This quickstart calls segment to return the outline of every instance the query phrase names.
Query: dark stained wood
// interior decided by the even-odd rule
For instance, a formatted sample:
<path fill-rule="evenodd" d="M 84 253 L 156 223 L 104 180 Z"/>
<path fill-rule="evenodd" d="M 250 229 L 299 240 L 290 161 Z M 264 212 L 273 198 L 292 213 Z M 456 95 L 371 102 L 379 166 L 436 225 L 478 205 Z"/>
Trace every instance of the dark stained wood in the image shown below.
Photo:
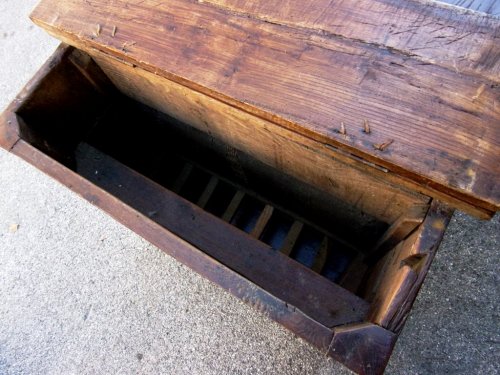
<path fill-rule="evenodd" d="M 332 331 L 309 317 L 300 310 L 276 297 L 212 258 L 166 229 L 89 181 L 60 164 L 22 140 L 18 141 L 11 151 L 72 190 L 94 205 L 100 208 L 121 223 L 137 233 L 168 254 L 206 278 L 220 286 L 267 316 L 283 325 L 298 335 L 322 350 L 327 350 L 332 338 Z"/>
<path fill-rule="evenodd" d="M 326 262 L 328 253 L 328 238 L 324 237 L 322 242 L 321 243 L 313 265 L 312 265 L 311 269 L 316 272 L 321 273 L 322 270 Z"/>
<path fill-rule="evenodd" d="M 366 283 L 364 297 L 371 302 L 370 321 L 395 332 L 399 331 L 414 301 L 416 295 L 421 286 L 440 243 L 452 214 L 453 209 L 434 201 L 423 223 L 413 234 L 382 258 L 373 269 L 371 275 Z"/>
<path fill-rule="evenodd" d="M 352 370 L 361 375 L 377 375 L 383 373 L 388 361 L 397 337 L 395 334 L 379 326 L 369 323 L 364 323 L 334 328 L 334 336 L 328 353 L 334 358 L 341 362 Z"/>
<path fill-rule="evenodd" d="M 154 212 L 153 220 L 208 254 L 218 261 L 237 272 L 272 294 L 304 312 L 325 326 L 329 327 L 363 320 L 368 310 L 368 304 L 360 298 L 355 296 L 305 267 L 227 223 L 214 217 L 190 202 L 178 196 L 90 146 L 80 146 L 77 158 L 77 172 L 143 214 Z"/>
<path fill-rule="evenodd" d="M 177 0 L 161 3 L 145 1 L 66 1 L 44 0 L 33 13 L 33 20 L 55 35 L 86 50 L 95 48 L 156 74 L 155 84 L 164 77 L 312 139 L 341 149 L 388 169 L 393 173 L 484 210 L 495 211 L 500 207 L 499 168 L 500 145 L 498 99 L 500 88 L 491 77 L 498 77 L 497 65 L 499 50 L 497 41 L 498 20 L 454 11 L 452 7 L 441 7 L 422 2 L 386 2 L 363 1 L 369 11 L 389 17 L 383 28 L 374 33 L 371 25 L 366 26 L 368 33 L 386 39 L 392 24 L 422 28 L 417 35 L 434 35 L 437 20 L 440 28 L 461 30 L 444 37 L 444 45 L 430 49 L 438 52 L 427 60 L 355 38 L 294 25 L 271 22 L 209 4 Z M 429 62 L 454 53 L 460 54 L 454 61 L 457 69 Z M 420 39 L 401 32 L 395 37 L 409 43 L 412 53 L 420 48 L 407 41 Z M 472 64 L 482 68 L 463 69 L 459 57 L 466 54 L 464 66 Z M 364 120 L 370 121 L 370 134 L 362 132 Z M 102 31 L 97 38 L 93 33 L 96 24 L 102 24 Z M 323 6 L 326 16 L 339 8 Z M 119 30 L 113 38 L 110 31 L 115 25 Z M 358 1 L 347 9 L 359 9 Z M 345 123 L 346 135 L 338 131 Z M 391 144 L 383 150 L 375 145 Z M 400 9 L 402 17 L 394 19 Z M 296 9 L 298 2 L 288 6 Z"/>
<path fill-rule="evenodd" d="M 352 292 L 357 294 L 359 288 L 368 269 L 368 266 L 365 261 L 365 256 L 362 254 L 358 254 L 351 263 L 342 278 L 338 284 L 344 288 Z"/>
<path fill-rule="evenodd" d="M 172 191 L 176 193 L 179 193 L 189 177 L 193 169 L 193 165 L 190 163 L 186 163 L 183 168 L 180 174 L 174 183 L 173 188 L 172 186 Z"/>
<path fill-rule="evenodd" d="M 9 151 L 19 139 L 20 133 L 20 123 L 22 120 L 15 114 L 30 96 L 32 96 L 46 78 L 54 69 L 58 65 L 67 58 L 68 55 L 74 51 L 74 48 L 64 44 L 61 44 L 48 60 L 44 64 L 30 81 L 26 85 L 0 116 L 0 146 Z"/>
<path fill-rule="evenodd" d="M 196 204 L 201 208 L 204 208 L 208 202 L 218 184 L 219 180 L 216 176 L 212 176 L 209 182 L 205 188 L 202 194 L 198 200 Z"/>
<path fill-rule="evenodd" d="M 409 211 L 404 213 L 393 223 L 379 240 L 375 246 L 371 249 L 369 259 L 373 260 L 378 256 L 393 248 L 401 241 L 407 237 L 416 227 L 422 223 L 429 208 L 427 205 L 413 206 Z"/>
<path fill-rule="evenodd" d="M 229 222 L 235 214 L 245 195 L 244 191 L 238 190 L 233 197 L 230 203 L 222 216 L 222 220 Z"/>

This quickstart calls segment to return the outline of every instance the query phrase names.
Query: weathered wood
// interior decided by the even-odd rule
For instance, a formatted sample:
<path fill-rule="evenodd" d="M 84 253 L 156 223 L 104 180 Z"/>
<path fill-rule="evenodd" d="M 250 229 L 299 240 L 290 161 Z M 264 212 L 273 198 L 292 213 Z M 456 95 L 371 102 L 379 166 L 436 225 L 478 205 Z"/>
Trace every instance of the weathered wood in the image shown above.
<path fill-rule="evenodd" d="M 301 1 L 291 0 L 286 1 L 274 0 L 248 2 L 239 0 L 203 0 L 238 14 L 290 27 L 302 28 L 331 37 L 342 37 L 381 47 L 427 63 L 440 65 L 452 70 L 482 75 L 498 83 L 500 74 L 498 29 L 500 22 L 496 19 L 447 7 L 436 1 L 374 0 L 312 0 L 305 4 Z M 443 0 L 469 9 L 485 11 L 492 14 L 499 11 L 500 7 L 495 0 Z"/>
<path fill-rule="evenodd" d="M 197 205 L 203 209 L 208 202 L 218 184 L 219 180 L 216 176 L 211 176 L 210 180 L 199 199 L 198 198 Z"/>
<path fill-rule="evenodd" d="M 22 158 L 61 183 L 110 215 L 115 219 L 135 232 L 168 254 L 209 280 L 220 286 L 275 321 L 283 325 L 298 335 L 322 350 L 326 351 L 332 339 L 332 331 L 311 318 L 302 311 L 271 294 L 222 264 L 139 212 L 104 190 L 49 157 L 21 139 L 12 149 L 13 153 Z"/>
<path fill-rule="evenodd" d="M 19 139 L 20 135 L 20 127 L 19 120 L 16 113 L 23 104 L 27 98 L 31 96 L 37 90 L 39 86 L 53 70 L 53 68 L 61 63 L 74 49 L 66 45 L 61 44 L 48 60 L 44 64 L 26 85 L 0 116 L 0 146 L 9 151 Z"/>
<path fill-rule="evenodd" d="M 251 236 L 255 238 L 259 238 L 264 230 L 272 215 L 274 211 L 274 207 L 270 205 L 265 205 L 264 209 L 259 217 L 255 226 L 250 233 Z"/>
<path fill-rule="evenodd" d="M 388 169 L 393 173 L 488 211 L 500 208 L 500 189 L 498 185 L 500 147 L 498 122 L 500 115 L 496 109 L 500 87 L 492 82 L 492 78 L 451 69 L 368 43 L 306 28 L 270 22 L 209 4 L 175 0 L 153 6 L 149 1 L 66 1 L 44 0 L 33 13 L 34 20 L 55 35 L 82 48 L 100 50 L 155 73 L 158 80 L 164 77 L 317 141 L 337 147 Z M 440 27 L 460 29 L 470 26 L 474 32 L 479 30 L 465 46 L 481 46 L 482 54 L 474 64 L 489 67 L 497 65 L 499 50 L 496 33 L 498 20 L 455 12 L 449 7 L 430 6 L 428 2 L 404 2 L 402 14 L 409 10 L 410 23 L 421 18 L 432 26 L 423 27 L 422 35 L 430 35 L 436 30 L 434 12 L 439 15 Z M 459 51 L 459 57 L 470 52 L 459 40 L 469 38 L 469 33 L 451 35 L 444 46 L 430 49 L 448 54 Z M 395 11 L 399 9 L 393 0 L 380 8 L 389 20 L 384 26 L 381 37 L 385 38 L 392 23 L 406 25 L 406 19 L 394 20 Z M 103 32 L 95 38 L 91 25 L 103 23 Z M 370 134 L 362 132 L 363 120 L 368 120 L 371 126 Z M 117 25 L 120 31 L 113 38 L 107 30 Z M 365 1 L 370 12 L 376 9 L 373 1 Z M 411 32 L 396 37 L 412 41 Z M 341 122 L 345 124 L 346 134 L 339 132 Z M 475 40 L 485 34 L 486 44 Z M 391 144 L 382 151 L 377 145 Z"/>
<path fill-rule="evenodd" d="M 334 358 L 343 363 L 352 370 L 361 375 L 378 375 L 383 373 L 388 361 L 394 345 L 397 336 L 388 330 L 370 323 L 364 323 L 334 328 L 334 336 L 328 353 Z"/>
<path fill-rule="evenodd" d="M 289 257 L 291 253 L 300 234 L 302 230 L 304 225 L 302 222 L 298 221 L 294 221 L 280 249 L 280 252 Z"/>
<path fill-rule="evenodd" d="M 229 224 L 212 216 L 195 205 L 178 196 L 113 159 L 88 146 L 81 146 L 77 156 L 78 173 L 117 197 L 122 201 L 144 214 L 155 211 L 153 218 L 158 223 L 256 284 L 281 299 L 299 309 L 327 327 L 358 321 L 362 321 L 368 309 L 368 304 L 360 298 L 355 296 L 310 270 Z"/>
<path fill-rule="evenodd" d="M 310 268 L 314 271 L 320 274 L 326 262 L 328 253 L 328 238 L 325 236 L 319 247 L 313 266 Z"/>
<path fill-rule="evenodd" d="M 370 252 L 367 260 L 372 261 L 378 256 L 393 248 L 401 241 L 407 237 L 415 228 L 422 223 L 429 208 L 426 204 L 412 207 L 409 211 L 404 213 L 391 225 Z"/>
<path fill-rule="evenodd" d="M 189 177 L 193 169 L 193 165 L 192 164 L 188 162 L 183 167 L 179 175 L 175 181 L 173 185 L 171 190 L 176 193 L 179 193 L 185 184 Z"/>
<path fill-rule="evenodd" d="M 222 220 L 229 222 L 235 214 L 245 195 L 245 192 L 238 190 L 233 197 L 230 203 L 222 216 Z"/>
<path fill-rule="evenodd" d="M 379 261 L 372 272 L 366 284 L 364 297 L 371 302 L 371 310 L 369 320 L 392 331 L 399 331 L 411 307 L 443 236 L 453 211 L 448 207 L 444 206 L 438 202 L 433 202 L 429 211 L 424 221 L 414 233 Z"/>
<path fill-rule="evenodd" d="M 340 285 L 344 288 L 356 294 L 361 284 L 368 269 L 368 266 L 365 261 L 365 256 L 360 253 L 353 260 L 344 274 L 342 278 L 338 283 Z"/>

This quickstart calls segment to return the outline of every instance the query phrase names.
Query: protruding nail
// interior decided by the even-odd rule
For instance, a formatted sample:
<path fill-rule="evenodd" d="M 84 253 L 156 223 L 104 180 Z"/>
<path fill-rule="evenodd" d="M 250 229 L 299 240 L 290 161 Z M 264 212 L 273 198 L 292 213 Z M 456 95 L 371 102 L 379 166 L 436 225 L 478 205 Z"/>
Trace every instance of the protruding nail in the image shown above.
<path fill-rule="evenodd" d="M 346 129 L 344 122 L 341 122 L 341 124 L 339 132 L 340 134 L 345 135 L 347 134 Z"/>
<path fill-rule="evenodd" d="M 368 120 L 364 120 L 364 128 L 363 132 L 367 134 L 370 134 L 371 132 L 370 126 Z"/>
<path fill-rule="evenodd" d="M 383 151 L 384 151 L 395 141 L 391 139 L 386 142 L 379 144 L 373 144 L 373 146 L 376 150 Z"/>

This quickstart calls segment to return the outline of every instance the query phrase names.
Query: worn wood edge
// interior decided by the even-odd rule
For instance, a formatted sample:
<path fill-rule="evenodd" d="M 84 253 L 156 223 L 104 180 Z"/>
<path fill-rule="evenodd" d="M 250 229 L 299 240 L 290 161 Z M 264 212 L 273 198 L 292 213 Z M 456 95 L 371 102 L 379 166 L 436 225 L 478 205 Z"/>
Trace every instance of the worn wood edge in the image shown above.
<path fill-rule="evenodd" d="M 419 248 L 417 251 L 417 258 L 410 257 L 405 260 L 407 265 L 417 274 L 415 280 L 410 286 L 406 293 L 406 297 L 400 303 L 398 308 L 394 313 L 389 322 L 387 328 L 394 332 L 399 333 L 402 329 L 414 303 L 438 249 L 444 236 L 447 227 L 455 209 L 435 200 L 431 206 L 429 216 L 429 225 L 424 228 Z"/>
<path fill-rule="evenodd" d="M 382 374 L 388 362 L 398 335 L 390 331 L 372 323 L 361 323 L 359 324 L 348 325 L 335 328 L 333 338 L 328 350 L 328 354 L 335 359 L 345 365 L 350 369 L 358 374 L 375 375 Z"/>
<path fill-rule="evenodd" d="M 244 16 L 286 27 L 308 30 L 329 38 L 338 38 L 352 41 L 383 49 L 426 63 L 440 66 L 450 71 L 463 73 L 480 78 L 485 78 L 496 83 L 500 82 L 500 78 L 495 70 L 490 71 L 483 69 L 479 66 L 468 66 L 468 59 L 457 59 L 452 56 L 433 54 L 433 48 L 422 48 L 412 49 L 409 42 L 389 40 L 382 37 L 379 28 L 387 28 L 380 19 L 378 23 L 366 16 L 371 10 L 366 3 L 358 4 L 360 17 L 348 20 L 353 23 L 347 32 L 340 27 L 341 19 L 335 19 L 335 11 L 330 21 L 334 25 L 321 24 L 322 15 L 328 11 L 322 7 L 323 12 L 317 19 L 318 25 L 313 25 L 293 19 L 283 19 L 283 13 L 278 5 L 269 13 L 265 13 L 253 4 L 248 5 L 252 11 L 242 9 L 247 5 L 236 2 L 215 0 L 198 0 L 199 3 L 207 3 L 214 7 L 237 15 Z M 415 23 L 420 18 L 428 17 L 435 22 L 446 20 L 450 20 L 448 25 L 442 27 L 455 27 L 451 20 L 455 16 L 466 18 L 462 24 L 465 34 L 465 38 L 475 33 L 472 29 L 474 25 L 480 26 L 482 34 L 486 28 L 494 32 L 494 23 L 500 24 L 500 17 L 468 9 L 463 7 L 431 0 L 414 0 L 410 2 L 383 0 L 371 5 L 391 7 L 395 13 L 407 11 L 406 17 L 415 18 Z M 396 35 L 408 32 L 407 27 L 394 22 L 387 31 Z M 421 36 L 429 38 L 429 33 L 419 27 L 412 29 L 412 40 L 416 40 Z M 480 53 L 479 47 L 468 45 L 472 50 L 467 53 L 471 55 Z M 457 42 L 462 46 L 467 45 L 467 39 L 458 38 Z M 361 24 L 363 31 L 352 34 Z M 408 7 L 414 7 L 414 11 L 408 11 Z M 293 7 L 293 2 L 286 5 Z"/>
<path fill-rule="evenodd" d="M 385 261 L 385 257 L 378 262 L 384 266 L 377 270 L 383 275 L 376 275 L 377 283 L 370 288 L 377 290 L 369 315 L 368 320 L 392 331 L 397 332 L 401 329 L 427 273 L 453 213 L 453 209 L 437 201 L 433 201 L 425 219 L 418 229 L 406 240 L 400 243 L 394 250 L 394 258 Z M 386 290 L 386 286 L 390 286 L 390 290 Z M 374 282 L 371 277 L 369 282 Z M 390 264 L 386 263 L 390 260 Z"/>
<path fill-rule="evenodd" d="M 12 149 L 12 153 L 21 158 L 71 190 L 93 205 L 99 208 L 119 222 L 139 235 L 163 251 L 213 283 L 218 285 L 257 310 L 262 314 L 284 326 L 295 334 L 321 350 L 327 351 L 333 335 L 332 330 L 312 319 L 293 306 L 282 301 L 191 245 L 113 196 L 49 157 L 21 139 Z"/>
<path fill-rule="evenodd" d="M 374 259 L 374 256 L 382 254 L 386 251 L 395 246 L 401 241 L 408 237 L 414 229 L 424 221 L 425 216 L 429 209 L 429 205 L 416 205 L 406 212 L 404 213 L 388 228 L 384 234 L 370 251 L 369 259 Z"/>
<path fill-rule="evenodd" d="M 53 68 L 61 63 L 75 48 L 63 43 L 57 47 L 55 51 L 21 90 L 14 99 L 0 115 L 0 147 L 10 151 L 20 138 L 20 120 L 16 114 L 16 113 L 22 105 L 38 88 L 41 83 Z"/>

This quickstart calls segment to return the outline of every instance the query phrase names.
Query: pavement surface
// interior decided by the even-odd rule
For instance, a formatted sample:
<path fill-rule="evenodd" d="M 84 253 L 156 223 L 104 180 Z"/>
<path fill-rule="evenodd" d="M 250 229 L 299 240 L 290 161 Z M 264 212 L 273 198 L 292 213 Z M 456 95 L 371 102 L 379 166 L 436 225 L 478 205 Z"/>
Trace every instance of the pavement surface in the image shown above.
<path fill-rule="evenodd" d="M 14 156 L 0 149 L 0 374 L 349 374 L 349 371 L 291 333 L 185 267 L 53 180 Z M 500 352 L 499 270 L 500 236 L 500 216 L 486 223 L 457 212 L 453 219 L 408 321 L 399 339 L 387 370 L 387 374 L 499 374 Z M 4 108 L 59 44 L 29 22 L 28 15 L 36 1 L 0 0 L 0 107 Z"/>

